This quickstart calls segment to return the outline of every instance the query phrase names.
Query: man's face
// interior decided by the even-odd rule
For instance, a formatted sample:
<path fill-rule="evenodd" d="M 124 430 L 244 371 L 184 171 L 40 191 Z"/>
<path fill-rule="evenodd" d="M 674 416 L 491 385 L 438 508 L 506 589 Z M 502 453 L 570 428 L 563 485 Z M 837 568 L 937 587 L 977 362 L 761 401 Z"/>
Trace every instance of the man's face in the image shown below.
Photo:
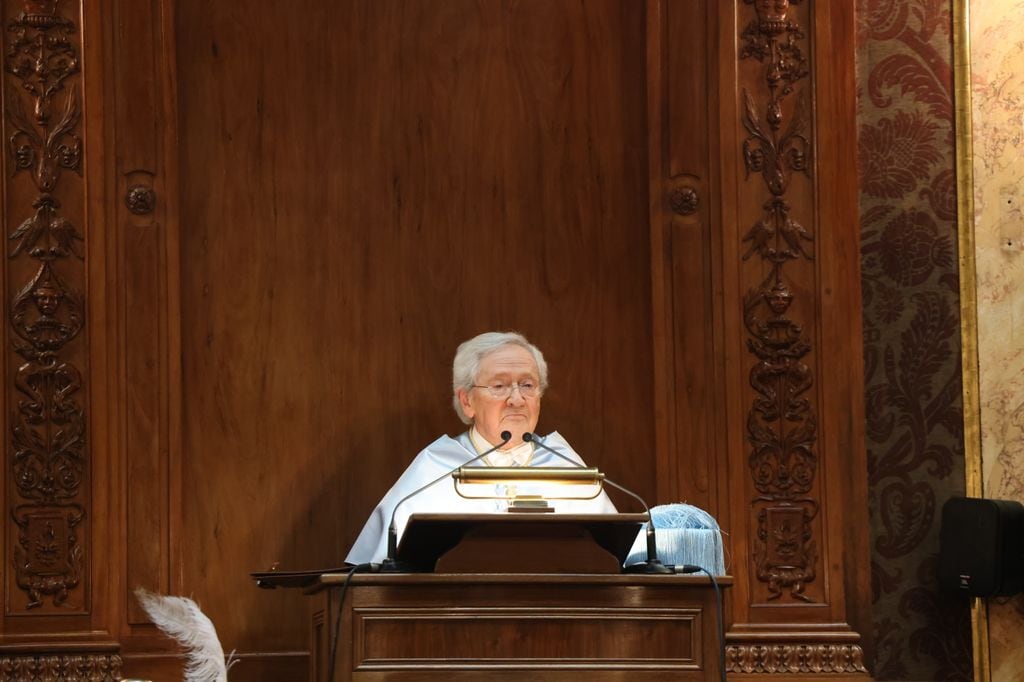
<path fill-rule="evenodd" d="M 488 441 L 494 444 L 501 442 L 500 432 L 507 430 L 511 432 L 512 438 L 506 448 L 522 443 L 522 434 L 535 429 L 539 417 L 540 405 L 540 395 L 525 398 L 517 388 L 506 399 L 494 398 L 486 388 L 474 388 L 468 391 L 459 389 L 458 394 L 464 412 L 472 420 L 478 432 Z M 529 351 L 519 345 L 506 345 L 483 357 L 474 383 L 480 386 L 529 382 L 539 386 L 539 373 L 537 365 Z"/>

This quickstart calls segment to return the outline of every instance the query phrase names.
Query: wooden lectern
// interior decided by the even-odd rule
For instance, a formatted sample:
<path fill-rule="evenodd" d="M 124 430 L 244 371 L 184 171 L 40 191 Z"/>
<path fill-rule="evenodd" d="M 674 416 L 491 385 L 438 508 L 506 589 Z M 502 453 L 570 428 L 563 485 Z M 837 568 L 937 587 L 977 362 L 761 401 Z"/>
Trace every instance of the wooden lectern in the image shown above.
<path fill-rule="evenodd" d="M 631 680 L 647 673 L 655 679 L 719 680 L 719 640 L 714 592 L 707 576 L 621 574 L 619 568 L 646 516 L 637 514 L 615 515 L 507 515 L 421 515 L 411 518 L 397 558 L 420 568 L 435 565 L 435 573 L 360 573 L 352 576 L 342 603 L 338 604 L 346 573 L 322 573 L 306 581 L 306 593 L 313 596 L 310 679 L 319 682 L 402 680 Z M 263 574 L 262 585 L 298 585 Z M 328 671 L 336 635 L 334 677 L 329 679 Z"/>
<path fill-rule="evenodd" d="M 707 578 L 669 575 L 515 574 L 362 574 L 353 577 L 342 607 L 333 682 L 381 680 L 634 680 L 644 673 L 653 673 L 653 679 L 719 680 L 718 641 L 714 595 Z M 313 589 L 311 680 L 326 682 L 338 603 L 339 587 L 346 577 L 342 574 L 323 574 Z"/>
<path fill-rule="evenodd" d="M 410 517 L 396 555 L 399 564 L 417 572 L 462 573 L 619 573 L 633 543 L 646 521 L 645 514 L 509 514 L 415 514 Z"/>

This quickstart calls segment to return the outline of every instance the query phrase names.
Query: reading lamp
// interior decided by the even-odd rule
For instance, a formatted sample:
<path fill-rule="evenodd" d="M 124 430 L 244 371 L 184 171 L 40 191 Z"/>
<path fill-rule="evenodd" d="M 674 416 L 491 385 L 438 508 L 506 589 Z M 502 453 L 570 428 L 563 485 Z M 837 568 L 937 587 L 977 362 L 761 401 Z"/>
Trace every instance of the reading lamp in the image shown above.
<path fill-rule="evenodd" d="M 555 511 L 546 501 L 552 499 L 594 499 L 601 493 L 605 476 L 597 468 L 541 467 L 460 467 L 452 475 L 456 492 L 465 499 L 510 499 L 508 512 L 551 512 Z M 504 485 L 513 490 L 518 486 L 553 486 L 553 492 L 520 494 L 496 494 L 475 489 L 471 486 L 488 486 Z"/>

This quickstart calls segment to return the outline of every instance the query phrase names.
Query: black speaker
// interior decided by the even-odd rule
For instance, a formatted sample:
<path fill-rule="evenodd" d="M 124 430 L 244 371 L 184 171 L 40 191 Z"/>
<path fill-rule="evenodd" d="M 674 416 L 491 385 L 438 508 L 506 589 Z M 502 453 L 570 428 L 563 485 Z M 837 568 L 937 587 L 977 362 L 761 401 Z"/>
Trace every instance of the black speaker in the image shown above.
<path fill-rule="evenodd" d="M 944 590 L 977 597 L 1004 596 L 1016 594 L 1024 589 L 1024 505 L 1015 501 L 956 497 L 947 500 L 942 509 L 938 574 L 939 586 Z"/>

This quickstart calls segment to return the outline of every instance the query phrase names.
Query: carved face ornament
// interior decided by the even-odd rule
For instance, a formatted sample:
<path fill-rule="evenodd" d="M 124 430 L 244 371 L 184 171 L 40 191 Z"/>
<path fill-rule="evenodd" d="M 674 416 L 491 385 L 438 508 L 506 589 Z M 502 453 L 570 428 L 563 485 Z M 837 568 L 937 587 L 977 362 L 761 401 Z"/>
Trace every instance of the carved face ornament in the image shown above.
<path fill-rule="evenodd" d="M 33 291 L 33 295 L 37 308 L 43 316 L 52 317 L 56 311 L 60 303 L 62 296 L 61 292 L 54 287 L 48 284 L 42 284 Z"/>
<path fill-rule="evenodd" d="M 767 302 L 772 311 L 777 315 L 785 313 L 792 301 L 793 295 L 783 283 L 776 283 L 767 296 Z"/>
<path fill-rule="evenodd" d="M 25 3 L 26 15 L 33 18 L 46 18 L 53 17 L 56 12 L 57 0 L 27 0 Z"/>
<path fill-rule="evenodd" d="M 785 31 L 788 26 L 788 13 L 790 4 L 790 0 L 755 0 L 755 8 L 761 24 L 761 31 L 770 35 L 778 35 Z"/>

